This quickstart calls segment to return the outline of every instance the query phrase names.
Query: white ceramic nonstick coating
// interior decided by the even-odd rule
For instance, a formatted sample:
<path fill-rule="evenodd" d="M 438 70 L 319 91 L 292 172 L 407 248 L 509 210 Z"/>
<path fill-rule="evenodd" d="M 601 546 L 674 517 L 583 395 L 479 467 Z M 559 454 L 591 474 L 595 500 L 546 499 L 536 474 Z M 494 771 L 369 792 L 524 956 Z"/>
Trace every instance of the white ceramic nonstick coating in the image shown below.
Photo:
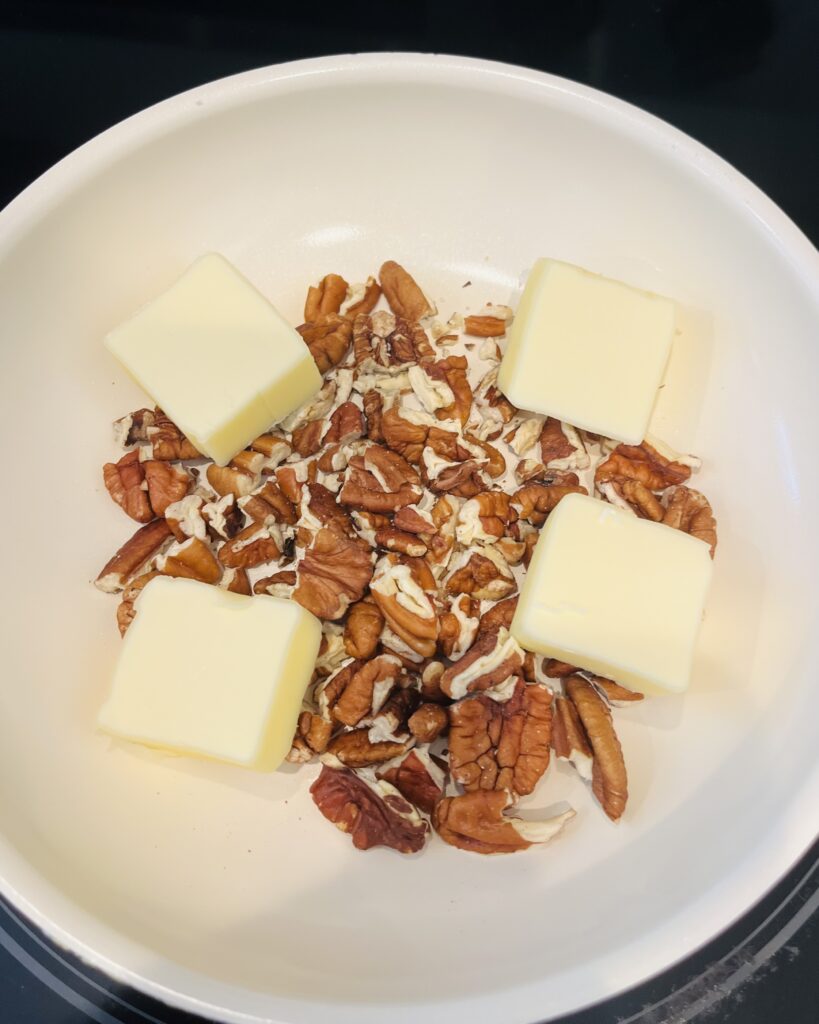
<path fill-rule="evenodd" d="M 768 888 L 807 846 L 816 829 L 817 495 L 815 386 L 819 375 L 819 256 L 792 224 L 746 180 L 688 138 L 631 107 L 556 78 L 501 65 L 447 57 L 374 55 L 327 58 L 255 71 L 178 96 L 112 129 L 51 170 L 0 215 L 0 288 L 4 574 L 0 636 L 5 660 L 0 687 L 0 889 L 59 941 L 112 974 L 175 1004 L 223 1019 L 370 1024 L 383 1021 L 529 1022 L 588 1004 L 663 969 L 728 924 Z M 436 842 L 415 859 L 380 850 L 360 854 L 314 810 L 307 791 L 316 767 L 263 775 L 117 745 L 93 729 L 118 647 L 113 601 L 88 582 L 130 529 L 102 487 L 100 466 L 113 453 L 109 422 L 143 400 L 100 344 L 104 332 L 172 281 L 191 260 L 209 249 L 225 253 L 296 323 L 307 283 L 332 270 L 359 281 L 389 257 L 408 265 L 444 312 L 515 298 L 521 273 L 540 255 L 553 255 L 676 297 L 682 305 L 681 332 L 652 430 L 678 448 L 704 456 L 700 485 L 713 500 L 721 528 L 715 578 L 690 693 L 616 712 L 631 777 L 631 802 L 619 827 L 607 821 L 577 779 L 557 768 L 528 806 L 535 809 L 570 799 L 579 817 L 554 845 L 507 858 L 472 857 Z"/>

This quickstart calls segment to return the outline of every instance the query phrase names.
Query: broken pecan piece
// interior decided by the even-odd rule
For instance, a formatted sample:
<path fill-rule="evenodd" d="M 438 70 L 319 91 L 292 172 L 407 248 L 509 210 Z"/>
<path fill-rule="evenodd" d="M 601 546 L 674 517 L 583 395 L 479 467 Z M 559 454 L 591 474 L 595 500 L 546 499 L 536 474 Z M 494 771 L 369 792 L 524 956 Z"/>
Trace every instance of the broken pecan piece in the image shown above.
<path fill-rule="evenodd" d="M 698 538 L 709 545 L 711 557 L 714 557 L 717 542 L 716 521 L 710 504 L 703 494 L 685 486 L 678 486 L 669 492 L 668 504 L 662 519 L 663 523 Z"/>
<path fill-rule="evenodd" d="M 311 353 L 321 374 L 326 373 L 341 362 L 349 349 L 352 338 L 352 323 L 346 318 L 334 313 L 320 314 L 315 321 L 306 323 L 297 328 Z"/>
<path fill-rule="evenodd" d="M 157 519 L 138 529 L 118 550 L 102 569 L 94 583 L 101 590 L 111 593 L 121 590 L 130 579 L 152 558 L 157 555 L 173 536 L 170 527 L 165 519 Z"/>
<path fill-rule="evenodd" d="M 661 491 L 672 485 L 684 483 L 691 476 L 691 468 L 683 463 L 670 460 L 645 440 L 640 446 L 619 444 L 604 461 L 599 464 L 595 472 L 595 482 L 598 486 L 611 480 L 617 479 L 636 480 L 652 491 Z"/>
<path fill-rule="evenodd" d="M 320 716 L 304 710 L 299 716 L 296 731 L 291 749 L 285 758 L 290 763 L 304 763 L 312 759 L 312 757 L 325 751 L 333 730 L 333 725 Z"/>
<path fill-rule="evenodd" d="M 379 273 L 380 286 L 391 309 L 396 316 L 416 321 L 435 313 L 435 309 L 426 298 L 412 276 L 399 264 L 391 260 L 382 264 Z"/>
<path fill-rule="evenodd" d="M 491 544 L 479 550 L 471 548 L 461 553 L 446 580 L 445 587 L 449 594 L 468 594 L 477 599 L 495 601 L 507 597 L 516 590 L 516 582 L 508 564 L 501 553 Z"/>
<path fill-rule="evenodd" d="M 599 489 L 608 501 L 633 512 L 639 517 L 656 522 L 662 521 L 665 511 L 662 505 L 654 493 L 638 480 L 630 479 L 615 479 L 599 484 Z"/>
<path fill-rule="evenodd" d="M 364 850 L 383 844 L 404 853 L 418 852 L 424 846 L 429 826 L 396 789 L 384 780 L 372 785 L 351 771 L 334 769 L 324 765 L 320 774 L 310 789 L 314 802 L 323 815 L 342 831 L 350 833 L 354 846 L 358 849 Z"/>
<path fill-rule="evenodd" d="M 480 337 L 499 337 L 505 334 L 507 327 L 506 320 L 498 317 L 487 315 L 479 316 L 466 316 L 464 320 L 464 333 L 468 335 Z"/>
<path fill-rule="evenodd" d="M 223 544 L 219 550 L 219 558 L 225 567 L 249 569 L 281 558 L 284 545 L 280 528 L 271 518 L 264 522 L 252 522 L 231 539 Z"/>
<path fill-rule="evenodd" d="M 551 744 L 558 759 L 571 763 L 583 779 L 590 782 L 592 778 L 592 750 L 574 703 L 566 697 L 558 696 L 554 703 Z"/>
<path fill-rule="evenodd" d="M 372 576 L 373 566 L 372 554 L 364 541 L 348 536 L 336 521 L 318 531 L 297 567 L 298 581 L 292 597 L 319 618 L 335 620 L 342 617 L 351 603 L 362 598 Z"/>
<path fill-rule="evenodd" d="M 440 616 L 439 634 L 438 641 L 441 652 L 449 659 L 459 659 L 474 642 L 479 623 L 480 602 L 465 594 L 455 596 L 450 600 L 447 608 Z"/>
<path fill-rule="evenodd" d="M 379 560 L 370 584 L 371 594 L 381 611 L 388 626 L 405 644 L 422 657 L 431 657 L 435 652 L 438 633 L 438 620 L 432 599 L 419 578 L 419 566 L 396 561 L 394 556 L 386 555 Z M 434 579 L 430 589 L 435 590 Z"/>
<path fill-rule="evenodd" d="M 413 749 L 406 754 L 400 762 L 376 771 L 376 777 L 385 780 L 396 788 L 402 796 L 426 814 L 431 815 L 437 802 L 443 794 L 445 777 L 443 772 L 425 750 Z"/>
<path fill-rule="evenodd" d="M 469 692 L 481 691 L 499 686 L 520 673 L 524 658 L 523 651 L 505 627 L 500 626 L 495 630 L 480 633 L 472 647 L 457 661 L 444 670 L 440 680 L 441 690 L 452 699 L 459 700 Z"/>
<path fill-rule="evenodd" d="M 511 500 L 511 506 L 520 518 L 538 526 L 544 523 L 548 515 L 566 495 L 573 493 L 586 494 L 586 489 L 580 485 L 572 486 L 565 486 L 549 485 L 538 483 L 529 483 L 515 492 Z"/>
<path fill-rule="evenodd" d="M 311 420 L 294 429 L 291 436 L 294 452 L 304 458 L 314 455 L 321 447 L 321 440 L 325 425 L 321 420 Z"/>
<path fill-rule="evenodd" d="M 506 790 L 478 790 L 460 796 L 443 798 L 436 805 L 433 816 L 434 827 L 444 841 L 463 850 L 484 854 L 511 853 L 526 849 L 532 845 L 547 842 L 559 833 L 575 812 L 570 810 L 544 821 L 526 821 L 503 813 L 511 801 Z"/>
<path fill-rule="evenodd" d="M 385 763 L 405 753 L 413 744 L 415 740 L 400 741 L 392 739 L 371 741 L 368 728 L 360 728 L 338 734 L 329 742 L 325 753 L 326 763 L 333 765 L 339 764 L 345 767 L 357 769 Z"/>
<path fill-rule="evenodd" d="M 351 657 L 366 660 L 372 656 L 378 644 L 381 631 L 384 624 L 384 617 L 375 601 L 369 595 L 351 606 L 347 618 L 344 629 L 344 645 L 347 652 Z"/>
<path fill-rule="evenodd" d="M 378 714 L 402 673 L 402 664 L 398 658 L 385 654 L 371 659 L 350 673 L 345 674 L 343 688 L 339 688 L 337 682 L 333 689 L 338 693 L 331 710 L 332 717 L 337 721 L 349 727 L 357 726 L 362 720 Z"/>
<path fill-rule="evenodd" d="M 586 469 L 590 464 L 590 460 L 582 440 L 574 427 L 549 416 L 545 421 L 540 436 L 541 457 L 545 466 L 551 470 L 565 470 Z"/>
<path fill-rule="evenodd" d="M 103 478 L 105 486 L 112 499 L 124 510 L 129 517 L 140 523 L 149 523 L 155 516 L 147 491 L 144 485 L 145 473 L 137 451 L 132 451 L 125 455 L 115 463 L 106 463 L 103 467 Z"/>
<path fill-rule="evenodd" d="M 296 584 L 296 572 L 291 570 L 285 570 L 257 580 L 253 587 L 254 593 L 289 599 Z M 246 572 L 242 568 L 236 572 Z"/>
<path fill-rule="evenodd" d="M 190 475 L 184 467 L 155 460 L 143 462 L 143 466 L 150 504 L 157 516 L 165 515 L 168 506 L 184 498 L 188 491 L 191 480 Z"/>
<path fill-rule="evenodd" d="M 418 743 L 429 744 L 448 728 L 448 716 L 446 710 L 438 704 L 432 703 L 422 703 L 409 718 L 407 723 L 409 730 Z"/>
<path fill-rule="evenodd" d="M 341 445 L 348 444 L 362 437 L 365 431 L 365 426 L 362 411 L 351 401 L 347 401 L 338 406 L 331 416 L 328 428 L 321 441 L 322 445 L 340 444 Z"/>
<path fill-rule="evenodd" d="M 314 323 L 321 315 L 331 313 L 338 314 L 347 294 L 348 284 L 342 277 L 336 274 L 328 274 L 320 282 L 318 286 L 309 286 L 304 308 L 304 318 L 307 323 Z"/>
<path fill-rule="evenodd" d="M 363 396 L 363 403 L 367 429 L 367 437 L 374 442 L 381 442 L 385 440 L 382 427 L 383 401 L 381 395 L 375 390 L 369 390 Z"/>
<path fill-rule="evenodd" d="M 157 559 L 157 569 L 164 575 L 182 578 L 187 578 L 210 584 L 217 583 L 222 576 L 222 569 L 206 542 L 198 538 L 194 537 L 181 543 L 174 544 L 166 554 Z"/>
<path fill-rule="evenodd" d="M 564 683 L 565 691 L 577 710 L 593 752 L 592 773 L 592 790 L 608 817 L 615 822 L 621 817 L 625 809 L 628 795 L 627 774 L 621 746 L 614 729 L 609 707 L 590 682 L 579 676 L 570 676 Z"/>
<path fill-rule="evenodd" d="M 153 414 L 153 422 L 145 426 L 145 433 L 149 443 L 140 449 L 140 458 L 144 460 L 152 459 L 162 461 L 177 461 L 201 458 L 201 454 L 170 419 L 157 407 Z"/>
<path fill-rule="evenodd" d="M 135 603 L 146 584 L 152 579 L 160 574 L 156 571 L 151 571 L 138 576 L 125 586 L 122 592 L 121 600 L 117 610 L 117 622 L 121 637 L 123 637 L 136 616 Z"/>
<path fill-rule="evenodd" d="M 344 316 L 353 320 L 360 314 L 370 314 L 375 307 L 381 295 L 381 289 L 375 277 L 369 276 L 358 299 L 357 294 L 357 289 L 352 289 L 355 299 L 344 310 Z"/>

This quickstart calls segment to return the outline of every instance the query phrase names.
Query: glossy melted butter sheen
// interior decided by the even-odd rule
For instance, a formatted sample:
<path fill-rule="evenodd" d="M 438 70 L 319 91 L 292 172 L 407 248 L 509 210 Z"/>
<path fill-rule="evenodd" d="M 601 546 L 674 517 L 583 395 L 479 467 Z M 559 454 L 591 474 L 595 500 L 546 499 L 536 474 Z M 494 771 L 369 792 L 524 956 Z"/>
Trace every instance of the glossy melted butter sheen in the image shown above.
<path fill-rule="evenodd" d="M 191 580 L 158 577 L 147 584 L 137 603 L 137 614 L 122 643 L 109 698 L 100 711 L 98 725 L 117 737 L 179 753 L 205 757 L 271 772 L 279 766 L 290 749 L 305 691 L 311 678 L 321 638 L 320 621 L 296 603 L 262 595 L 246 597 Z"/>
<path fill-rule="evenodd" d="M 675 327 L 674 302 L 557 260 L 538 259 L 528 279 L 509 335 L 509 344 L 499 369 L 498 386 L 516 407 L 554 417 L 580 427 L 629 444 L 640 444 L 645 436 L 656 397 L 670 353 Z"/>
<path fill-rule="evenodd" d="M 107 336 L 104 343 L 156 403 L 177 424 L 199 451 L 222 466 L 264 431 L 309 399 L 321 387 L 321 376 L 303 339 L 256 288 L 219 254 L 210 253 L 195 261 L 175 284 Z"/>
<path fill-rule="evenodd" d="M 574 493 L 564 498 L 550 515 L 540 535 L 524 582 L 510 631 L 522 647 L 588 669 L 631 688 L 646 692 L 681 692 L 688 687 L 694 651 L 712 571 L 708 544 L 670 527 L 638 518 L 603 501 Z"/>

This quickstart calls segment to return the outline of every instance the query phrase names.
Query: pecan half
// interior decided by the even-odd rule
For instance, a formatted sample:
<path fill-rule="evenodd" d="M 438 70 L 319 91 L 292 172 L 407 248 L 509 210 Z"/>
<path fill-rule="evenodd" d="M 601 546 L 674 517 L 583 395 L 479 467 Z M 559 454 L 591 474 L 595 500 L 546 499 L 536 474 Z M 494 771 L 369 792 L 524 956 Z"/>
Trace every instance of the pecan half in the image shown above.
<path fill-rule="evenodd" d="M 378 644 L 381 631 L 384 624 L 384 617 L 378 606 L 371 597 L 367 596 L 350 607 L 344 629 L 344 645 L 347 652 L 351 657 L 359 659 L 368 659 L 373 655 Z"/>
<path fill-rule="evenodd" d="M 206 542 L 198 538 L 194 537 L 181 543 L 174 544 L 166 554 L 157 559 L 157 569 L 164 575 L 182 578 L 187 578 L 210 584 L 218 583 L 222 575 L 222 569 Z"/>
<path fill-rule="evenodd" d="M 358 769 L 385 763 L 405 753 L 415 741 L 411 739 L 404 742 L 392 739 L 371 741 L 368 728 L 360 728 L 338 734 L 328 744 L 324 757 L 327 763 L 333 766 L 341 765 L 345 767 Z"/>
<path fill-rule="evenodd" d="M 573 809 L 540 822 L 527 821 L 503 814 L 511 800 L 505 790 L 478 790 L 460 796 L 443 798 L 436 805 L 433 816 L 434 827 L 444 841 L 463 850 L 484 854 L 512 853 L 529 848 L 532 844 L 545 843 L 557 835 L 574 815 Z"/>
<path fill-rule="evenodd" d="M 428 364 L 425 368 L 429 375 L 445 382 L 452 391 L 454 398 L 453 404 L 448 407 L 438 409 L 435 414 L 439 420 L 447 420 L 458 417 L 463 427 L 467 425 L 472 407 L 473 397 L 472 389 L 468 381 L 467 372 L 468 365 L 466 357 L 460 356 L 449 356 L 444 359 Z"/>
<path fill-rule="evenodd" d="M 333 688 L 337 695 L 331 710 L 332 717 L 337 721 L 349 727 L 357 726 L 364 718 L 372 717 L 380 711 L 402 672 L 402 665 L 398 658 L 390 655 L 381 655 L 366 662 L 352 672 L 344 673 L 343 687 L 337 681 Z M 340 672 L 334 679 L 341 679 Z"/>
<path fill-rule="evenodd" d="M 412 276 L 399 264 L 391 260 L 383 263 L 378 274 L 382 291 L 391 309 L 397 316 L 416 321 L 435 313 L 435 309 L 426 298 Z"/>
<path fill-rule="evenodd" d="M 150 522 L 155 517 L 144 482 L 145 474 L 137 450 L 128 453 L 115 463 L 106 463 L 103 467 L 103 478 L 105 486 L 112 499 L 124 510 L 129 517 L 140 523 Z"/>
<path fill-rule="evenodd" d="M 445 779 L 443 771 L 434 763 L 426 751 L 413 749 L 403 757 L 401 761 L 376 772 L 376 777 L 385 780 L 395 787 L 405 798 L 426 814 L 431 815 L 437 802 L 443 794 Z"/>
<path fill-rule="evenodd" d="M 587 494 L 586 489 L 580 485 L 572 486 L 549 485 L 538 483 L 529 483 L 514 493 L 511 502 L 511 506 L 515 511 L 520 519 L 526 520 L 536 526 L 542 525 L 550 512 L 554 509 L 562 498 L 573 493 Z"/>
<path fill-rule="evenodd" d="M 591 683 L 579 676 L 570 676 L 564 683 L 565 691 L 577 710 L 593 752 L 592 773 L 592 790 L 608 817 L 615 821 L 621 817 L 625 809 L 628 795 L 627 774 L 621 746 L 614 729 L 610 709 Z"/>
<path fill-rule="evenodd" d="M 691 476 L 691 468 L 683 463 L 670 460 L 645 440 L 640 446 L 619 444 L 604 461 L 599 464 L 595 472 L 595 482 L 597 486 L 614 479 L 636 480 L 652 491 L 661 491 L 672 485 L 684 483 Z"/>
<path fill-rule="evenodd" d="M 341 362 L 349 349 L 352 338 L 352 325 L 350 320 L 335 313 L 320 314 L 315 321 L 306 323 L 297 328 L 298 332 L 303 338 L 321 373 L 326 373 Z"/>
<path fill-rule="evenodd" d="M 347 282 L 340 276 L 336 274 L 328 274 L 320 282 L 318 286 L 309 286 L 304 308 L 304 319 L 309 323 L 315 322 L 321 315 L 331 313 L 339 313 L 342 304 L 345 300 L 348 288 Z"/>
<path fill-rule="evenodd" d="M 325 751 L 333 730 L 333 725 L 320 716 L 304 710 L 299 716 L 296 731 L 291 749 L 285 758 L 290 763 L 306 763 L 314 756 Z"/>
<path fill-rule="evenodd" d="M 407 723 L 409 730 L 417 742 L 427 744 L 432 742 L 448 728 L 448 716 L 446 710 L 437 703 L 422 703 L 409 718 Z"/>
<path fill-rule="evenodd" d="M 187 494 L 191 481 L 190 475 L 184 467 L 155 460 L 143 462 L 143 468 L 151 506 L 157 516 L 165 515 L 168 507 L 183 498 Z"/>
<path fill-rule="evenodd" d="M 717 541 L 716 521 L 710 504 L 703 494 L 685 486 L 678 486 L 669 492 L 668 504 L 662 519 L 663 523 L 698 538 L 709 545 L 711 557 L 714 557 Z"/>
<path fill-rule="evenodd" d="M 546 685 L 536 683 L 529 685 L 519 678 L 508 701 L 499 701 L 484 694 L 462 700 L 449 708 L 449 759 L 453 780 L 463 785 L 467 792 L 479 789 L 506 789 L 514 799 L 531 793 L 548 767 L 552 721 L 552 693 Z"/>
<path fill-rule="evenodd" d="M 105 565 L 94 582 L 100 590 L 111 593 L 121 590 L 130 579 L 172 539 L 172 532 L 166 520 L 156 519 L 140 528 L 125 542 Z"/>
<path fill-rule="evenodd" d="M 371 578 L 373 568 L 371 551 L 361 539 L 349 537 L 335 521 L 318 531 L 297 567 L 297 584 L 292 597 L 319 618 L 335 620 L 342 617 L 351 603 L 362 598 Z"/>
<path fill-rule="evenodd" d="M 402 853 L 416 853 L 424 846 L 429 826 L 397 790 L 384 780 L 372 786 L 351 771 L 331 769 L 325 765 L 310 790 L 313 799 L 321 813 L 341 830 L 350 834 L 355 847 L 362 850 L 381 845 L 390 847 Z"/>
<path fill-rule="evenodd" d="M 499 686 L 520 673 L 524 658 L 523 651 L 505 627 L 501 626 L 496 630 L 480 633 L 476 641 L 464 656 L 444 670 L 440 680 L 441 690 L 452 699 L 459 700 L 470 692 L 482 691 Z"/>

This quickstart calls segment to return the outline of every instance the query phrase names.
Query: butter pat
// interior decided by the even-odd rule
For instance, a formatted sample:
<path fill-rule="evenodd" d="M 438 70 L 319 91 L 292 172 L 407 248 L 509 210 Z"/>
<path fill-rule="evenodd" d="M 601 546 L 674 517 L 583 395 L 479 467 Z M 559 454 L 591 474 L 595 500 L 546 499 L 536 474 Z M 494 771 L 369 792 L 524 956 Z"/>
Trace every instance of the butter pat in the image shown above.
<path fill-rule="evenodd" d="M 675 327 L 675 308 L 672 301 L 559 261 L 538 259 L 528 279 L 510 333 L 508 348 L 499 367 L 498 386 L 511 402 L 520 408 L 554 417 L 571 424 L 629 444 L 640 444 L 647 433 L 650 416 L 670 353 Z"/>
<path fill-rule="evenodd" d="M 123 641 L 110 695 L 97 717 L 100 728 L 118 737 L 179 753 L 216 759 L 259 770 L 275 770 L 290 750 L 304 693 L 314 668 L 321 637 L 320 622 L 295 602 L 265 596 L 247 597 L 191 580 L 157 577 L 148 583 L 139 598 L 136 616 Z"/>
<path fill-rule="evenodd" d="M 574 493 L 564 498 L 550 515 L 537 542 L 511 626 L 512 635 L 525 648 L 589 670 L 639 691 L 680 693 L 688 687 L 696 640 L 713 568 L 707 544 L 671 527 L 638 518 L 603 501 Z"/>
<path fill-rule="evenodd" d="M 222 466 L 268 428 L 300 406 L 321 388 L 322 378 L 304 341 L 270 303 L 223 257 L 213 252 L 196 260 L 175 284 L 104 338 L 108 349 L 201 452 Z"/>

